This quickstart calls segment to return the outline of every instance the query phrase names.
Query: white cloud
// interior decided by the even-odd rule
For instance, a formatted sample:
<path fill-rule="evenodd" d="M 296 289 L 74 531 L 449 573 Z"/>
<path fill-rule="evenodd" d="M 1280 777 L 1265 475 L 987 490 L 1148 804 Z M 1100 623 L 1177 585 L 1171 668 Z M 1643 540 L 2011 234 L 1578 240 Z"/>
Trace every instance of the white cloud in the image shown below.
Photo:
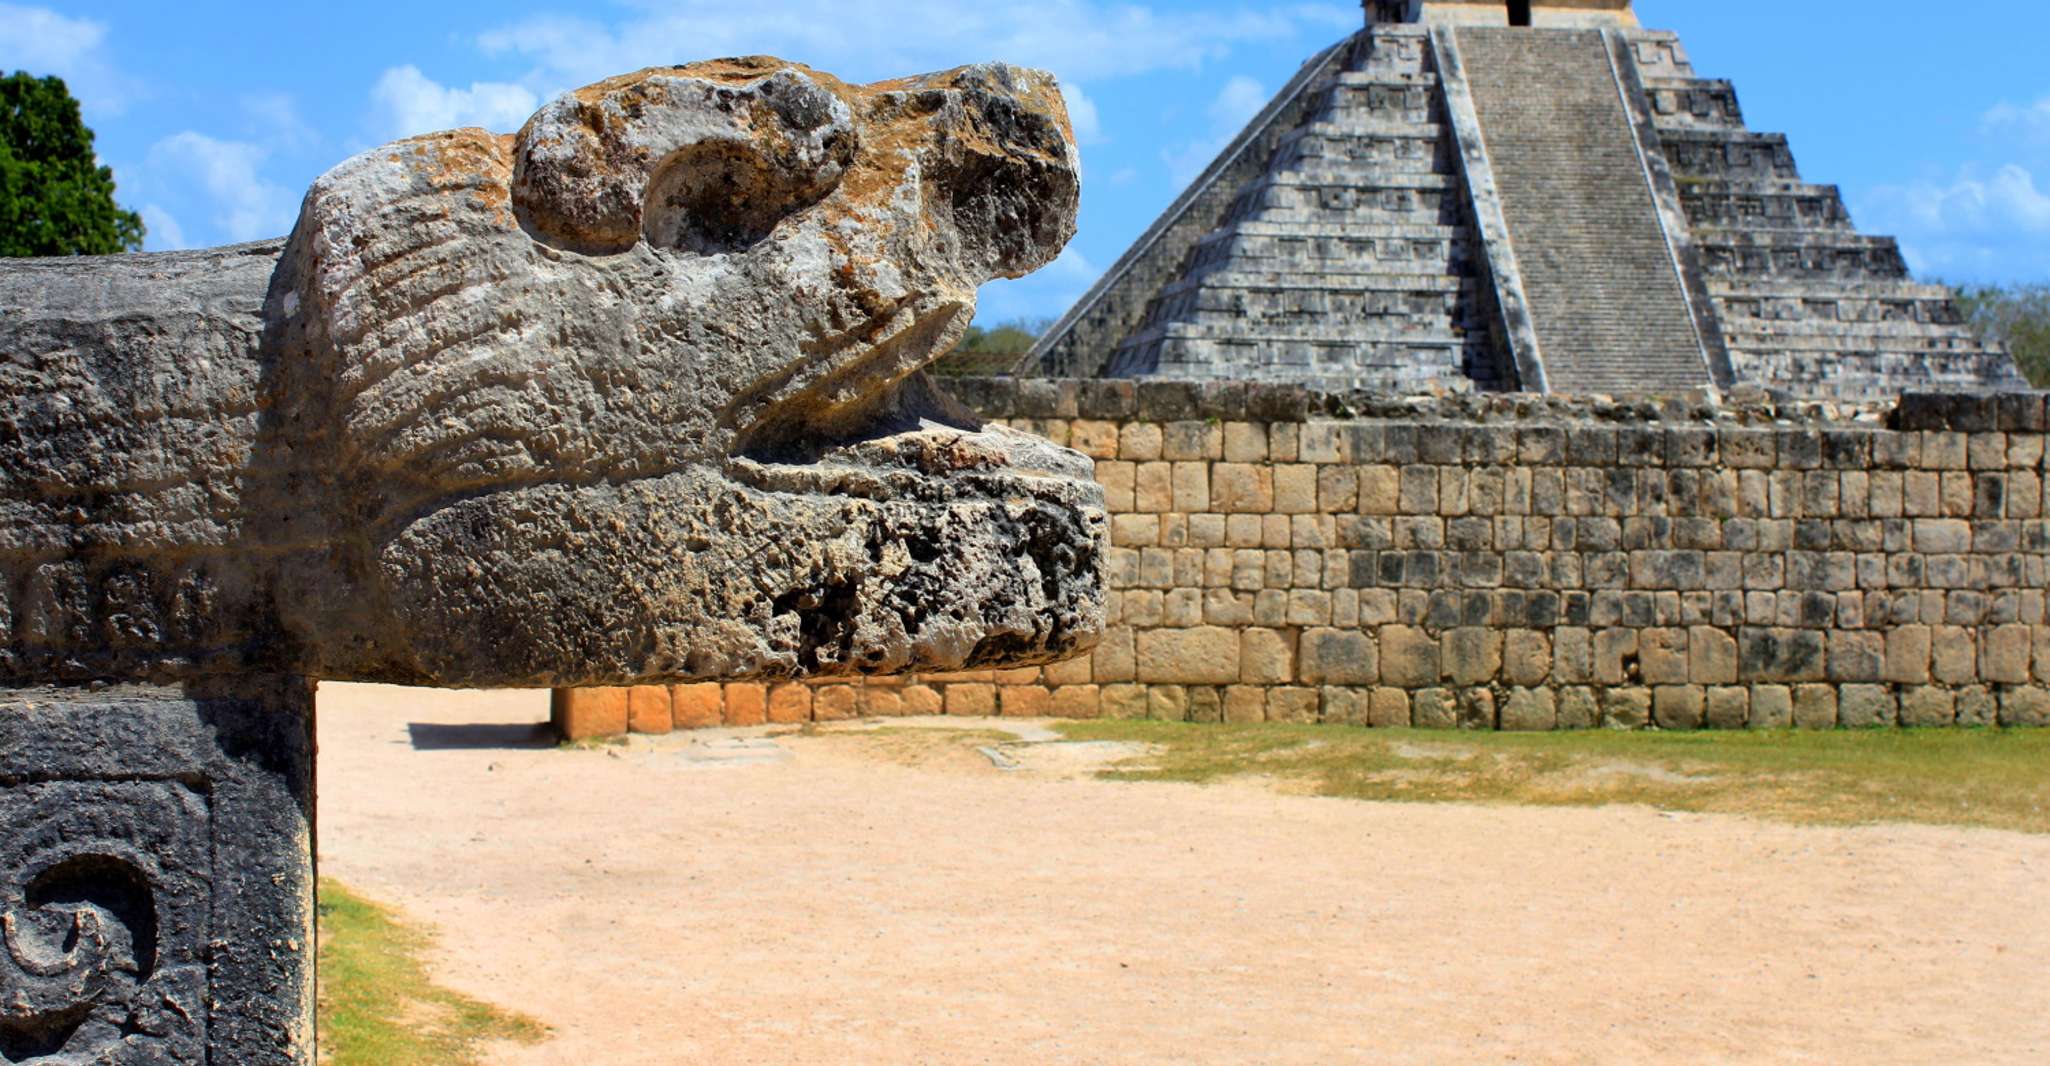
<path fill-rule="evenodd" d="M 1909 265 L 1917 274 L 1959 281 L 2008 281 L 2050 279 L 2050 189 L 2038 176 L 2045 161 L 2039 150 L 2050 145 L 2050 95 L 2029 103 L 2001 102 L 1981 115 L 1978 132 L 2006 163 L 1968 162 L 1947 174 L 1932 170 L 1916 180 L 1880 185 L 1853 197 L 1855 213 L 1863 231 L 1896 235 Z"/>
<path fill-rule="evenodd" d="M 529 84 L 581 84 L 623 71 L 726 55 L 766 53 L 798 58 L 854 80 L 869 80 L 993 59 L 1050 69 L 1065 79 L 1089 82 L 1168 69 L 1196 69 L 1241 45 L 1291 42 L 1302 33 L 1344 33 L 1358 28 L 1358 5 L 1338 2 L 1246 7 L 1234 12 L 1200 12 L 1089 0 L 963 4 L 955 0 L 793 0 L 768 9 L 711 0 L 641 0 L 638 14 L 612 25 L 567 15 L 532 16 L 483 34 L 478 41 L 487 53 L 521 55 L 538 66 Z"/>
<path fill-rule="evenodd" d="M 1269 94 L 1256 79 L 1238 74 L 1230 79 L 1209 106 L 1208 113 L 1214 123 L 1221 129 L 1230 129 L 1235 133 L 1254 117 L 1269 100 Z"/>
<path fill-rule="evenodd" d="M 501 133 L 518 129 L 539 106 L 539 96 L 524 86 L 501 82 L 473 82 L 467 89 L 446 87 L 425 76 L 416 66 L 408 65 L 385 70 L 371 91 L 379 135 L 398 138 L 452 128 L 479 126 Z"/>
<path fill-rule="evenodd" d="M 2010 164 L 1991 171 L 1968 165 L 1949 181 L 1930 180 L 1875 188 L 1860 200 L 1858 214 L 1868 231 L 1896 234 L 1911 265 L 1918 273 L 1981 277 L 2014 273 L 2018 268 L 2037 276 L 2050 274 L 2050 252 L 2045 251 L 2043 238 L 2050 235 L 2050 199 L 2027 168 Z"/>
<path fill-rule="evenodd" d="M 1993 107 L 1983 116 L 1981 126 L 1986 133 L 2004 136 L 2018 136 L 2038 141 L 2050 141 L 2050 95 L 2029 104 L 2021 105 L 2004 102 Z"/>
<path fill-rule="evenodd" d="M 159 193 L 182 194 L 204 204 L 218 237 L 229 242 L 254 240 L 281 235 L 290 228 L 296 212 L 297 196 L 263 177 L 259 172 L 269 150 L 249 142 L 222 141 L 188 129 L 158 141 L 149 151 L 147 161 L 150 204 L 164 220 L 172 217 L 157 198 Z M 171 221 L 179 243 L 184 242 L 184 230 Z"/>
<path fill-rule="evenodd" d="M 301 116 L 295 100 L 289 94 L 270 92 L 258 92 L 245 95 L 241 102 L 249 124 L 263 143 L 274 145 L 288 152 L 294 152 L 317 146 L 321 139 L 318 132 Z"/>
<path fill-rule="evenodd" d="M 64 16 L 46 8 L 0 3 L 0 42 L 6 42 L 0 58 L 8 73 L 18 69 L 40 76 L 54 75 L 62 78 L 89 115 L 115 115 L 121 113 L 135 94 L 135 83 L 107 58 L 103 48 L 108 28 L 103 22 Z"/>
<path fill-rule="evenodd" d="M 1060 86 L 1077 142 L 1083 144 L 1100 143 L 1103 139 L 1099 114 L 1094 103 L 1085 93 L 1080 85 L 1073 82 L 1063 81 Z"/>
<path fill-rule="evenodd" d="M 1270 99 L 1268 91 L 1256 80 L 1244 75 L 1235 75 L 1227 81 L 1206 109 L 1212 129 L 1208 136 L 1162 150 L 1162 158 L 1167 165 L 1172 183 L 1178 189 L 1186 186 L 1202 173 Z"/>
<path fill-rule="evenodd" d="M 156 203 L 147 203 L 140 210 L 146 229 L 145 245 L 147 250 L 154 251 L 179 250 L 194 246 L 187 240 L 182 227 L 167 209 Z"/>
<path fill-rule="evenodd" d="M 1078 281 L 1085 285 L 1094 283 L 1101 271 L 1071 244 L 1062 250 L 1053 262 L 1043 269 L 1052 276 L 1071 281 Z"/>

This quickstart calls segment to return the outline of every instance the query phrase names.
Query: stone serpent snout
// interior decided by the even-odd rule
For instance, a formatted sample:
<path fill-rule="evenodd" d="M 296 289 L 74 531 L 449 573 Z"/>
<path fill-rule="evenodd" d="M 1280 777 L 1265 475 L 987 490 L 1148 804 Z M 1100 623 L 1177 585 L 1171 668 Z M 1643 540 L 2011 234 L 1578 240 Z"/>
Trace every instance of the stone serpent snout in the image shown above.
<path fill-rule="evenodd" d="M 251 408 L 239 469 L 194 471 L 225 487 L 234 549 L 198 577 L 248 656 L 283 646 L 284 667 L 320 676 L 463 685 L 553 685 L 741 675 L 781 676 L 1042 661 L 1087 647 L 1101 626 L 1102 498 L 1082 457 L 1021 435 L 979 428 L 916 378 L 966 330 L 981 282 L 1031 271 L 1054 257 L 1073 231 L 1079 164 L 1052 77 L 995 63 L 859 87 L 782 60 L 756 57 L 644 70 L 551 100 L 514 136 L 461 129 L 386 145 L 348 160 L 315 182 L 255 309 L 236 310 L 237 335 L 253 333 L 226 387 Z M 158 655 L 142 673 L 208 669 L 197 657 Z M 84 564 L 77 595 L 98 611 L 97 564 Z M 108 655 L 107 675 L 136 673 Z M 143 574 L 144 599 L 167 597 Z"/>

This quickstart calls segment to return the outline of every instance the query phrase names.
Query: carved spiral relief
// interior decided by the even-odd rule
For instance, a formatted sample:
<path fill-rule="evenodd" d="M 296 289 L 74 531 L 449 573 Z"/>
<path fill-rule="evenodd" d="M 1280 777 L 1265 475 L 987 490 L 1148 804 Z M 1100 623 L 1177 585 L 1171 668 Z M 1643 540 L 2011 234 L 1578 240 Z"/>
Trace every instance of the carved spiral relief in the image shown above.
<path fill-rule="evenodd" d="M 205 800 L 182 785 L 163 782 L 55 782 L 0 788 L 0 823 L 11 831 L 0 843 L 0 1062 L 60 1065 L 106 1062 L 181 1063 L 203 1061 L 205 970 L 198 951 L 204 942 L 207 870 Z"/>

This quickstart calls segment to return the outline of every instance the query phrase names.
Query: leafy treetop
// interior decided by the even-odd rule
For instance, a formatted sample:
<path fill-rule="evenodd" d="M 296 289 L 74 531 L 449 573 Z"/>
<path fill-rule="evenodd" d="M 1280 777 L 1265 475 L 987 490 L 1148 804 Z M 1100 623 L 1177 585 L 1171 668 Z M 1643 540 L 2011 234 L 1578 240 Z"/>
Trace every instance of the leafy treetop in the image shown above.
<path fill-rule="evenodd" d="M 92 132 L 84 125 L 78 104 L 59 77 L 35 77 L 20 71 L 0 80 L 0 257 L 107 254 L 140 249 L 145 226 L 137 213 L 121 209 L 115 202 L 115 183 L 111 169 L 96 162 Z"/>
<path fill-rule="evenodd" d="M 2006 344 L 2022 372 L 2036 388 L 2050 388 L 2050 285 L 2018 283 L 2006 285 L 1966 285 L 1959 289 L 1959 307 L 1968 320 L 1985 338 Z"/>

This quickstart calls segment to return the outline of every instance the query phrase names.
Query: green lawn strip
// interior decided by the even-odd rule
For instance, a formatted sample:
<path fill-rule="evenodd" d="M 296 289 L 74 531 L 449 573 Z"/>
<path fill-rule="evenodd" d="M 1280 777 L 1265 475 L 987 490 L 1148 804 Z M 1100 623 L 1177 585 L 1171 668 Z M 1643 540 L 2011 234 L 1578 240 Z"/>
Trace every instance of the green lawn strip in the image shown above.
<path fill-rule="evenodd" d="M 1854 824 L 1894 821 L 2050 832 L 2050 732 L 1967 729 L 1804 732 L 1566 732 L 1537 734 L 1379 730 L 1332 726 L 1197 724 L 1142 721 L 1086 721 L 1059 726 L 1069 739 L 1135 741 L 1155 746 L 1155 753 L 1106 772 L 1118 779 L 1205 782 L 1241 775 L 1265 775 L 1299 784 L 1317 794 L 1384 801 L 1477 802 L 1586 806 L 1632 802 L 1676 810 L 1747 814 L 1803 823 Z"/>
<path fill-rule="evenodd" d="M 408 926 L 387 909 L 358 896 L 334 880 L 324 878 L 319 882 L 318 909 L 320 936 L 318 1030 L 321 1062 L 337 1066 L 461 1066 L 477 1062 L 478 1045 L 493 1040 L 537 1041 L 547 1034 L 545 1027 L 532 1020 L 435 985 L 428 978 L 421 958 L 431 942 L 426 934 Z"/>

